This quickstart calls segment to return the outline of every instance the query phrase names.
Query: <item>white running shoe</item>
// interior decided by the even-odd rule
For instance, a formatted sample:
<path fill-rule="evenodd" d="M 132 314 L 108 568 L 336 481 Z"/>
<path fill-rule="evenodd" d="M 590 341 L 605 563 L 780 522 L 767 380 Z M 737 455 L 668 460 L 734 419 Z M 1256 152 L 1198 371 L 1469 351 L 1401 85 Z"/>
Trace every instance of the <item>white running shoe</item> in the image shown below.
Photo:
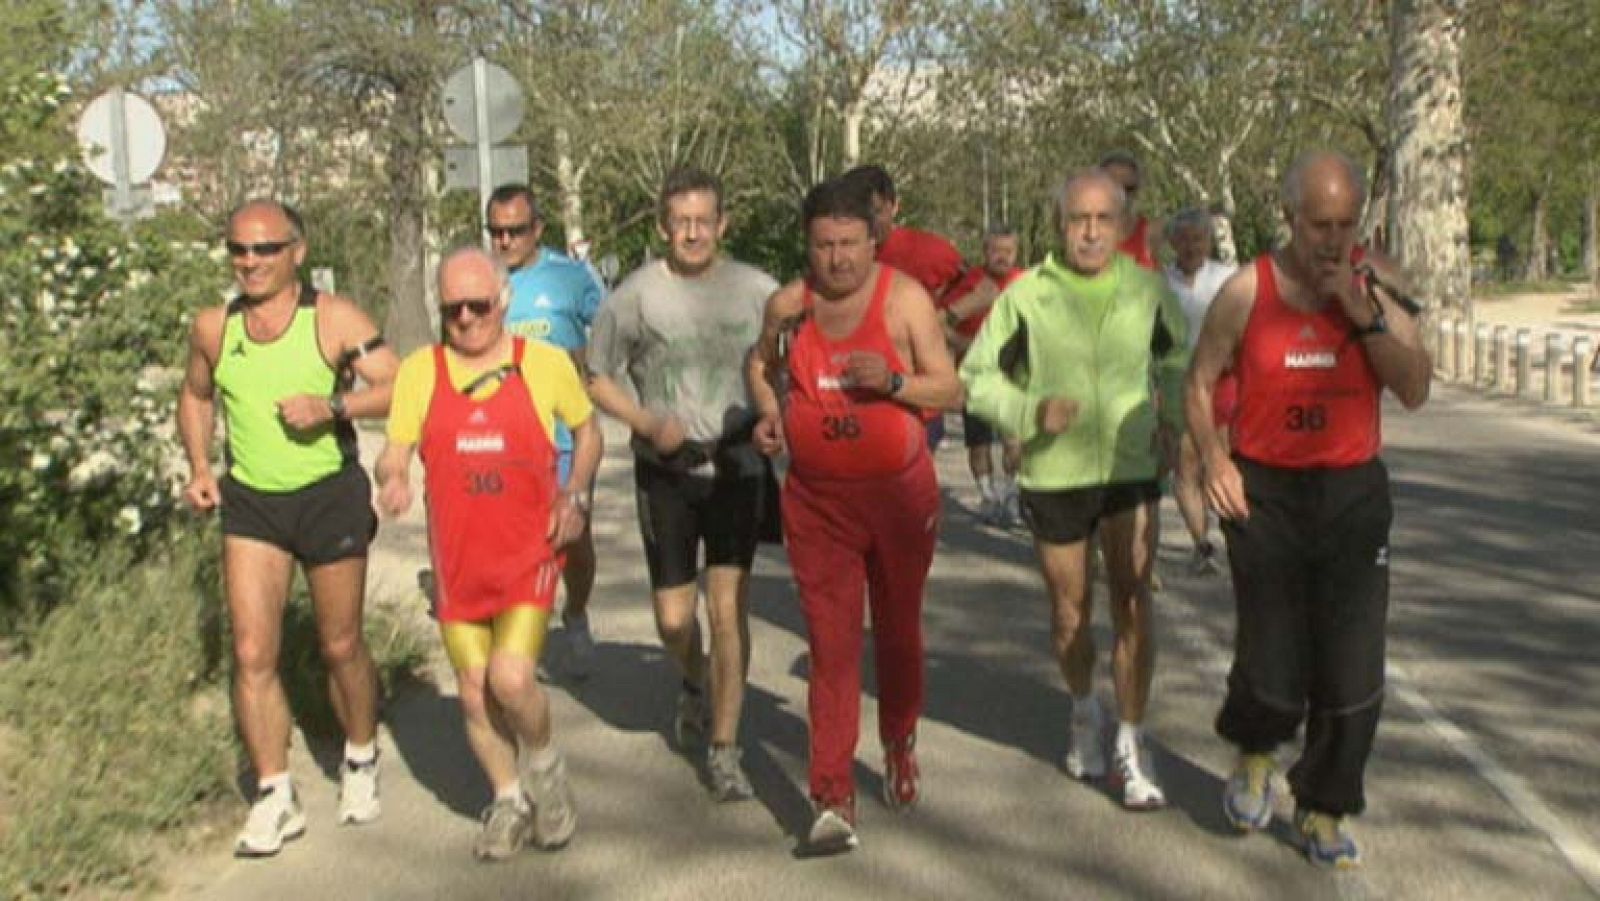
<path fill-rule="evenodd" d="M 306 827 L 305 816 L 291 787 L 280 796 L 276 789 L 268 788 L 261 792 L 252 806 L 244 826 L 236 838 L 235 856 L 251 858 L 272 856 L 278 854 L 285 842 L 302 836 Z"/>
<path fill-rule="evenodd" d="M 564 759 L 557 751 L 554 762 L 542 771 L 528 767 L 523 770 L 521 780 L 524 793 L 534 808 L 533 827 L 533 842 L 542 850 L 554 850 L 565 846 L 575 833 L 577 822 L 575 802 L 567 775 Z"/>
<path fill-rule="evenodd" d="M 1119 748 L 1115 757 L 1115 773 L 1114 782 L 1120 786 L 1122 794 L 1122 804 L 1127 810 L 1143 811 L 1160 809 L 1166 805 L 1166 799 L 1163 791 L 1155 779 L 1152 767 L 1141 741 L 1132 749 Z"/>
<path fill-rule="evenodd" d="M 819 807 L 807 838 L 806 854 L 812 856 L 825 856 L 847 852 L 859 848 L 859 839 L 855 830 L 853 804 L 847 804 Z"/>
<path fill-rule="evenodd" d="M 1101 778 L 1106 773 L 1106 762 L 1103 727 L 1104 715 L 1098 698 L 1091 697 L 1089 701 L 1080 707 L 1075 702 L 1069 726 L 1069 747 L 1063 760 L 1063 767 L 1069 775 L 1078 780 L 1091 780 Z"/>
<path fill-rule="evenodd" d="M 587 615 L 580 617 L 564 618 L 564 631 L 567 643 L 567 670 L 575 679 L 587 679 L 593 672 L 596 649 L 594 640 Z"/>
<path fill-rule="evenodd" d="M 341 769 L 341 783 L 338 807 L 338 823 L 343 824 L 364 824 L 375 820 L 381 812 L 378 790 L 379 769 L 377 756 L 365 763 L 356 763 L 347 759 L 343 763 Z"/>
<path fill-rule="evenodd" d="M 751 799 L 755 791 L 741 765 L 742 750 L 734 745 L 713 745 L 709 747 L 707 755 L 707 768 L 710 792 L 714 800 L 721 802 L 732 802 Z"/>
<path fill-rule="evenodd" d="M 474 843 L 473 852 L 477 860 L 489 862 L 510 859 L 527 844 L 530 830 L 530 814 L 521 808 L 515 798 L 500 798 L 491 803 L 481 814 L 482 828 Z"/>

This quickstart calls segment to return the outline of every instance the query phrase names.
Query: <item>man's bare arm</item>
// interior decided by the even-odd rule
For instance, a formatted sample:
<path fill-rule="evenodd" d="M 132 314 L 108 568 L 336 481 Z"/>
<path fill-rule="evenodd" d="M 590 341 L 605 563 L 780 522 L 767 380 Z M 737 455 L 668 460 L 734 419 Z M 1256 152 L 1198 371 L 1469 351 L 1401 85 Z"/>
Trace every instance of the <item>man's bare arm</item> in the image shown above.
<path fill-rule="evenodd" d="M 208 510 L 217 503 L 216 485 L 210 462 L 211 446 L 215 432 L 214 367 L 221 343 L 226 308 L 216 307 L 199 312 L 192 326 L 184 377 L 180 386 L 177 408 L 177 426 L 190 469 L 190 482 L 185 491 L 185 499 L 198 510 Z"/>
<path fill-rule="evenodd" d="M 1193 354 L 1185 385 L 1185 409 L 1187 425 L 1204 465 L 1208 500 L 1221 516 L 1241 519 L 1248 515 L 1241 479 L 1213 418 L 1214 390 L 1217 382 L 1233 363 L 1253 306 L 1256 284 L 1254 267 L 1247 267 L 1234 275 L 1223 286 L 1208 310 Z"/>
<path fill-rule="evenodd" d="M 1367 259 L 1384 285 L 1397 287 L 1393 290 L 1368 284 L 1367 294 L 1377 304 L 1386 326 L 1382 332 L 1362 332 L 1361 343 L 1381 383 L 1395 394 L 1407 409 L 1417 409 L 1426 402 L 1431 388 L 1432 364 L 1423 345 L 1419 320 L 1405 309 L 1395 291 L 1404 289 L 1407 279 L 1396 262 L 1380 254 L 1372 253 Z M 1369 309 L 1367 318 L 1353 321 L 1358 330 L 1365 330 L 1376 319 Z"/>

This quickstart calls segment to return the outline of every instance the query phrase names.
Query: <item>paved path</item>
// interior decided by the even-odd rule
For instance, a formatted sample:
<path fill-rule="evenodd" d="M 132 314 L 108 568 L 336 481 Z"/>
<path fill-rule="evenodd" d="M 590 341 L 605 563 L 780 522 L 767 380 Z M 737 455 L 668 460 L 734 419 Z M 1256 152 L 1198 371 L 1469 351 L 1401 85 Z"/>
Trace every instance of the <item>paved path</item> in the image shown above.
<path fill-rule="evenodd" d="M 620 440 L 612 440 L 597 505 L 602 566 L 594 619 L 602 642 L 596 676 L 552 691 L 558 740 L 568 755 L 581 807 L 580 834 L 566 851 L 477 866 L 468 852 L 486 789 L 468 756 L 451 687 L 413 686 L 389 703 L 385 719 L 384 818 L 365 829 L 333 827 L 334 786 L 297 742 L 294 768 L 310 814 L 310 832 L 273 862 L 234 862 L 223 846 L 197 856 L 171 877 L 173 896 L 239 899 L 303 897 L 664 899 L 805 898 L 1600 898 L 1600 787 L 1593 748 L 1600 722 L 1591 694 L 1600 681 L 1600 589 L 1591 573 L 1600 554 L 1600 431 L 1442 388 L 1428 409 L 1412 417 L 1389 411 L 1388 455 L 1397 495 L 1391 658 L 1397 669 L 1369 778 L 1370 811 L 1358 824 L 1370 864 L 1352 876 L 1315 871 L 1290 849 L 1281 820 L 1270 835 L 1238 839 L 1224 825 L 1217 802 L 1230 754 L 1211 734 L 1232 628 L 1226 580 L 1190 580 L 1181 570 L 1189 546 L 1168 503 L 1159 600 L 1161 653 L 1151 727 L 1172 806 L 1159 814 L 1124 814 L 1100 789 L 1071 782 L 1057 767 L 1067 703 L 1050 656 L 1043 596 L 1024 535 L 975 526 L 962 453 L 948 442 L 939 459 L 948 514 L 927 600 L 928 706 L 920 737 L 925 803 L 912 815 L 894 815 L 875 802 L 881 765 L 869 696 L 858 760 L 863 848 L 852 856 L 804 862 L 790 856 L 795 833 L 805 827 L 804 632 L 781 553 L 767 549 L 758 562 L 752 605 L 754 656 L 744 735 L 758 801 L 725 807 L 708 804 L 692 764 L 669 749 L 664 732 L 676 684 L 654 638 Z M 421 529 L 415 519 L 383 529 L 378 592 L 404 593 L 421 558 Z M 1109 646 L 1103 606 L 1096 627 L 1101 648 Z"/>

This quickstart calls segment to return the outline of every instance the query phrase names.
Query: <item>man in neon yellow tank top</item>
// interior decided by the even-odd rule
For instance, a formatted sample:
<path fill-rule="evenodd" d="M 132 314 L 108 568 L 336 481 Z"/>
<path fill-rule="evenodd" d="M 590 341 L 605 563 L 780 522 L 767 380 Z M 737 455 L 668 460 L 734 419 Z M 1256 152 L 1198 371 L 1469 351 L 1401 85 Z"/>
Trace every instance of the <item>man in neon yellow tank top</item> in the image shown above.
<path fill-rule="evenodd" d="M 286 771 L 291 717 L 277 671 L 283 616 L 295 561 L 303 566 L 311 592 L 335 710 L 347 735 L 338 814 L 342 823 L 364 823 L 378 816 L 376 740 L 376 673 L 361 634 L 367 547 L 375 528 L 370 483 L 358 463 L 352 418 L 385 415 L 397 362 L 368 316 L 350 300 L 317 292 L 297 278 L 306 253 L 303 225 L 295 211 L 272 200 L 255 200 L 242 205 L 229 219 L 227 248 L 240 293 L 232 303 L 199 312 L 191 333 L 189 358 L 178 406 L 178 424 L 192 473 L 184 497 L 197 512 L 221 508 L 225 583 L 234 636 L 235 704 L 241 734 L 257 776 L 258 794 L 234 848 L 239 856 L 270 856 L 305 830 L 305 818 Z M 219 478 L 212 469 L 211 452 L 218 396 L 227 428 L 227 472 Z M 351 371 L 369 387 L 351 391 Z"/>

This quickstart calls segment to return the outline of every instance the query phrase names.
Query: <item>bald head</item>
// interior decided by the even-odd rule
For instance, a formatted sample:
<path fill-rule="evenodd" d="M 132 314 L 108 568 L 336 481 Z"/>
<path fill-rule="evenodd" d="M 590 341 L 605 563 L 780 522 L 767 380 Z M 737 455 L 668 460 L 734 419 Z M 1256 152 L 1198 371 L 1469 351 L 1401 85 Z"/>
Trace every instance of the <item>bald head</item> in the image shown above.
<path fill-rule="evenodd" d="M 465 297 L 495 297 L 503 304 L 508 280 L 508 271 L 505 265 L 493 255 L 475 246 L 466 246 L 452 251 L 443 258 L 438 271 L 438 284 L 441 301 L 446 303 Z"/>
<path fill-rule="evenodd" d="M 1292 219 L 1303 207 L 1310 196 L 1352 198 L 1358 210 L 1364 206 L 1366 198 L 1366 182 L 1363 172 L 1344 154 L 1328 150 L 1313 150 L 1301 154 L 1291 165 L 1284 178 L 1280 193 L 1286 216 Z"/>
<path fill-rule="evenodd" d="M 271 225 L 281 226 L 286 236 L 298 240 L 304 238 L 305 232 L 302 218 L 294 208 L 282 202 L 269 198 L 254 198 L 241 204 L 230 213 L 228 220 L 230 231 L 240 220 L 251 220 L 264 222 Z"/>

